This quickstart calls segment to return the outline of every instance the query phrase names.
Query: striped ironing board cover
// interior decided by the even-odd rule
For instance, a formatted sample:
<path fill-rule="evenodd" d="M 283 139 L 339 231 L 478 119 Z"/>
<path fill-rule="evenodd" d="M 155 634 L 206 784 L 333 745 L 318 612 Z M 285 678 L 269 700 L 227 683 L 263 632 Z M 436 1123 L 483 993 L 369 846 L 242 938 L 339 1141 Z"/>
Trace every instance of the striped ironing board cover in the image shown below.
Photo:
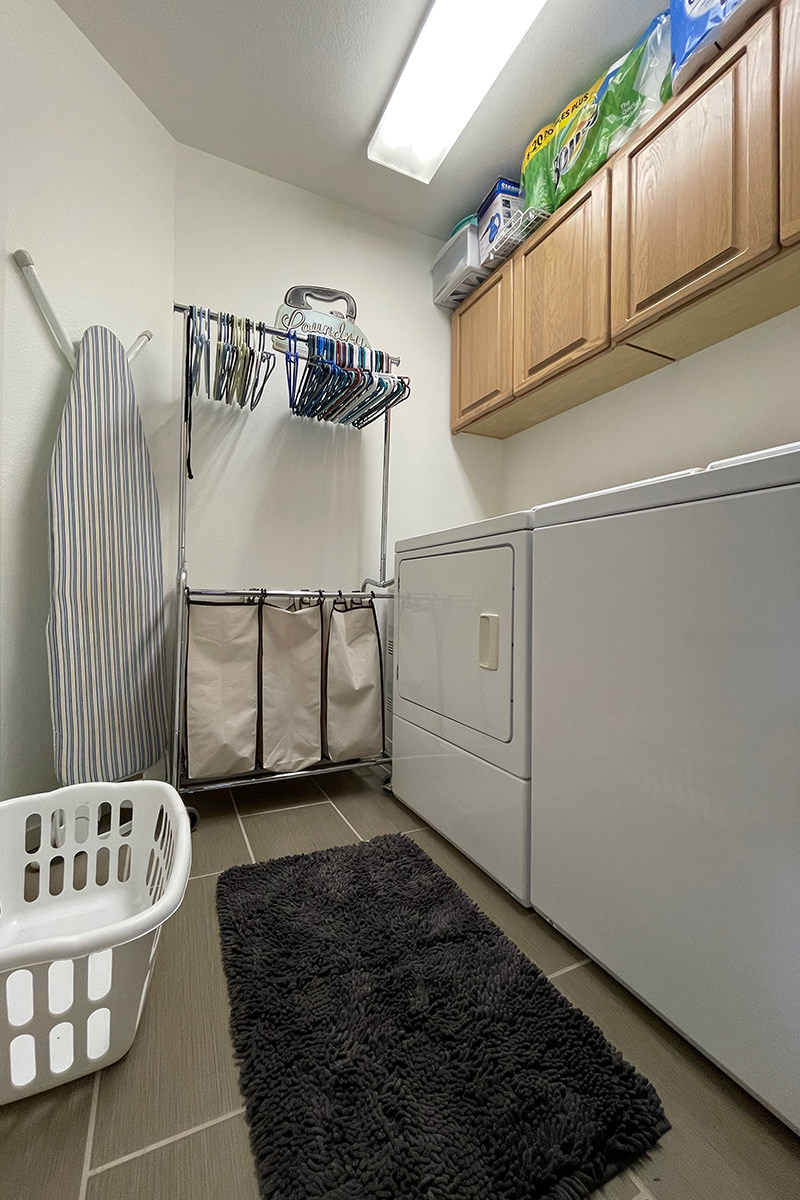
<path fill-rule="evenodd" d="M 99 780 L 119 780 L 140 772 L 163 756 L 166 740 L 163 585 L 158 494 L 124 347 L 111 331 L 94 325 L 84 333 L 47 480 L 50 526 L 50 603 L 47 638 L 56 773 L 62 784 Z"/>

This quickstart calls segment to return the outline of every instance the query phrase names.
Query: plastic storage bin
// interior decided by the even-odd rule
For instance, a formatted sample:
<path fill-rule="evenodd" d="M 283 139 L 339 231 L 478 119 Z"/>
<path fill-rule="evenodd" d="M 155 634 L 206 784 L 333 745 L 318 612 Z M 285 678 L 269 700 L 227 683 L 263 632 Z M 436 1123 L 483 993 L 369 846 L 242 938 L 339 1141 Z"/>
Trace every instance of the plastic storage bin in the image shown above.
<path fill-rule="evenodd" d="M 181 904 L 191 864 L 190 822 L 178 793 L 169 785 L 149 780 L 124 783 L 90 783 L 0 802 L 0 1105 L 90 1073 L 123 1057 L 133 1042 L 150 982 L 161 925 Z"/>
<path fill-rule="evenodd" d="M 468 224 L 457 231 L 441 249 L 433 263 L 432 272 L 434 302 L 437 306 L 453 309 L 491 272 L 492 265 L 481 265 L 476 224 Z"/>

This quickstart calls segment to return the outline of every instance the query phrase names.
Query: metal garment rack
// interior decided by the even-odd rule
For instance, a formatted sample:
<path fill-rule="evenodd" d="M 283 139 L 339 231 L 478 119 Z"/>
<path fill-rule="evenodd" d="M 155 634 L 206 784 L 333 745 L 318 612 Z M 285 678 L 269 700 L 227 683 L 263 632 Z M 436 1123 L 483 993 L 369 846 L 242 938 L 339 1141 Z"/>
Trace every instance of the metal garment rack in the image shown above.
<path fill-rule="evenodd" d="M 262 599 L 279 598 L 339 599 L 358 598 L 391 599 L 395 593 L 389 590 L 394 581 L 386 576 L 388 515 L 388 493 L 391 428 L 391 410 L 387 409 L 384 416 L 383 461 L 379 580 L 365 579 L 360 589 L 352 591 L 327 591 L 300 589 L 191 590 L 188 585 L 186 558 L 186 497 L 190 402 L 189 389 L 189 366 L 191 359 L 191 306 L 175 303 L 172 309 L 184 318 L 184 346 L 181 401 L 182 405 L 178 513 L 178 557 L 177 564 L 173 739 L 170 766 L 171 782 L 176 789 L 194 793 L 234 786 L 244 786 L 308 776 L 325 775 L 361 766 L 389 764 L 392 758 L 385 754 L 338 764 L 333 763 L 287 773 L 253 772 L 243 776 L 195 781 L 181 777 L 181 740 L 185 690 L 184 660 L 186 653 L 188 602 L 191 597 L 230 598 L 255 603 Z M 286 331 L 259 323 L 268 334 L 285 338 Z M 212 321 L 219 321 L 219 313 L 205 310 Z M 389 362 L 399 366 L 399 357 L 389 357 Z M 308 343 L 308 338 L 298 334 L 296 340 Z M 373 585 L 378 591 L 370 591 L 366 585 Z"/>

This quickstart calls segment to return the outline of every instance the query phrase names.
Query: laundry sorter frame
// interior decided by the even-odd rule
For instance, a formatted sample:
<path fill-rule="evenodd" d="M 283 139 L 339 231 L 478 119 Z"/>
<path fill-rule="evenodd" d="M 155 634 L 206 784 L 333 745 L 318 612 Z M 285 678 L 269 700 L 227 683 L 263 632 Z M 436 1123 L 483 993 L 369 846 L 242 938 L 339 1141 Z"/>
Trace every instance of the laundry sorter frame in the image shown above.
<path fill-rule="evenodd" d="M 213 790 L 331 774 L 361 766 L 389 766 L 392 758 L 388 753 L 337 763 L 322 763 L 317 766 L 286 772 L 253 771 L 243 775 L 206 779 L 195 779 L 181 772 L 186 690 L 186 658 L 188 651 L 188 613 L 190 601 L 196 597 L 245 603 L 273 599 L 297 599 L 324 600 L 353 599 L 394 600 L 393 579 L 386 576 L 388 519 L 388 496 L 391 431 L 391 409 L 387 408 L 384 415 L 379 574 L 379 579 L 365 578 L 360 589 L 349 591 L 290 589 L 193 590 L 189 588 L 186 558 L 187 470 L 191 414 L 190 367 L 192 350 L 191 337 L 192 306 L 174 303 L 173 312 L 183 315 L 184 337 L 181 398 L 182 409 L 179 477 L 177 571 L 175 628 L 173 733 L 170 761 L 170 780 L 175 788 L 183 793 L 196 794 Z M 285 331 L 260 323 L 267 334 L 285 338 Z M 219 322 L 220 313 L 208 310 L 209 320 Z M 399 358 L 391 357 L 390 362 L 399 364 Z M 298 334 L 297 341 L 308 340 Z"/>

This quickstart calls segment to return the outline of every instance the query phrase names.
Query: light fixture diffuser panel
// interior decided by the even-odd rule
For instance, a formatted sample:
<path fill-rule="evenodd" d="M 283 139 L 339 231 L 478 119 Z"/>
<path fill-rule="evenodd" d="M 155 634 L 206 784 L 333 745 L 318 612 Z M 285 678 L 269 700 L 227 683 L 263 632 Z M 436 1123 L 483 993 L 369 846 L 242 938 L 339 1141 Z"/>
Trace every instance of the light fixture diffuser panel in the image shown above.
<path fill-rule="evenodd" d="M 533 21 L 547 0 L 505 0 L 500 7 L 496 0 L 435 0 L 368 147 L 369 159 L 428 184 Z"/>

